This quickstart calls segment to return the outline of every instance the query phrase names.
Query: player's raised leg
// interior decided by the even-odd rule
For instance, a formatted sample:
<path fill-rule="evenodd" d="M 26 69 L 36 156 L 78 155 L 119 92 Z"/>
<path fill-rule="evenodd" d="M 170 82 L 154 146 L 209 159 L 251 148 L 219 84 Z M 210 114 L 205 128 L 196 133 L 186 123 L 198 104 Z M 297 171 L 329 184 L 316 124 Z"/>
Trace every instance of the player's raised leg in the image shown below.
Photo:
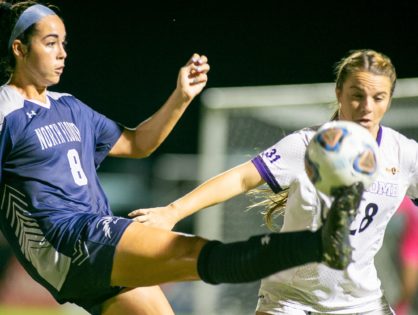
<path fill-rule="evenodd" d="M 322 236 L 321 231 L 314 232 L 308 231 L 281 233 L 274 233 L 253 236 L 245 241 L 224 244 L 218 241 L 209 241 L 196 236 L 190 236 L 143 225 L 134 221 L 124 232 L 118 244 L 116 249 L 111 277 L 111 285 L 128 287 L 149 286 L 167 282 L 194 280 L 200 279 L 209 283 L 240 283 L 254 281 L 285 269 L 311 262 L 319 262 L 323 260 L 322 247 Z"/>
<path fill-rule="evenodd" d="M 133 222 L 124 232 L 117 246 L 115 254 L 111 278 L 111 285 L 129 287 L 131 288 L 139 286 L 150 286 L 168 282 L 192 280 L 199 280 L 196 266 L 196 262 L 201 249 L 208 241 L 196 236 L 186 236 L 182 234 L 168 231 L 157 228 L 146 226 L 137 222 Z"/>

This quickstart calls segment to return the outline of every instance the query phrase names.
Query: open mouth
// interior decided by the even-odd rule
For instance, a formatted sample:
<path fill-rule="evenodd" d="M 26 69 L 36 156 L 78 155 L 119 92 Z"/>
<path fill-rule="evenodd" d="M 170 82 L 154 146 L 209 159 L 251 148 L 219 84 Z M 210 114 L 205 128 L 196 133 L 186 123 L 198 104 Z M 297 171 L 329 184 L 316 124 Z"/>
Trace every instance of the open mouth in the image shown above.
<path fill-rule="evenodd" d="M 356 121 L 360 124 L 369 124 L 371 121 L 371 119 L 359 119 Z"/>
<path fill-rule="evenodd" d="M 64 67 L 60 67 L 55 69 L 55 73 L 60 74 L 62 74 L 64 69 Z"/>

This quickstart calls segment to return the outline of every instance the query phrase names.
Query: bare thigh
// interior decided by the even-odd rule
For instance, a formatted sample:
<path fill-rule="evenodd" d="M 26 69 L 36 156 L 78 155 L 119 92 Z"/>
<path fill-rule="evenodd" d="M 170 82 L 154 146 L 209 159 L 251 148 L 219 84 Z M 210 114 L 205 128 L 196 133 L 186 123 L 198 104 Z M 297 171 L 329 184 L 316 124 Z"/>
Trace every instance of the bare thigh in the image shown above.
<path fill-rule="evenodd" d="M 144 225 L 138 222 L 134 222 L 128 226 L 121 238 L 116 248 L 111 278 L 111 284 L 114 286 L 122 286 L 131 288 L 156 285 L 168 282 L 195 280 L 199 279 L 197 271 L 197 259 L 202 248 L 208 241 L 196 236 L 190 236 Z"/>
<path fill-rule="evenodd" d="M 153 286 L 151 287 L 140 287 L 133 289 L 127 289 L 116 296 L 108 300 L 103 304 L 102 315 L 118 315 L 122 314 L 127 315 L 175 315 L 170 305 L 159 286 Z"/>

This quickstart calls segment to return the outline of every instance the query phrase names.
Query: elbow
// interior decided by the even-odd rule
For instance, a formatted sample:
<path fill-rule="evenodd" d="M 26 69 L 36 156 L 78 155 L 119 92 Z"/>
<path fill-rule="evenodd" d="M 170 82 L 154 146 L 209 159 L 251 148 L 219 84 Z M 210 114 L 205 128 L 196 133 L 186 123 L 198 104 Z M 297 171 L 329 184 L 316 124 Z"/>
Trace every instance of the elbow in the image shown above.
<path fill-rule="evenodd" d="M 240 175 L 241 192 L 248 192 L 248 191 L 257 187 L 264 183 L 264 180 L 252 162 L 245 162 L 240 168 L 239 177 Z"/>
<path fill-rule="evenodd" d="M 155 151 L 146 151 L 148 152 L 143 152 L 136 157 L 138 158 L 147 158 Z"/>
<path fill-rule="evenodd" d="M 146 158 L 150 156 L 154 151 L 155 153 L 156 148 L 138 148 L 133 152 L 132 156 L 136 158 Z"/>
<path fill-rule="evenodd" d="M 152 153 L 153 152 L 135 152 L 127 156 L 135 159 L 140 159 L 149 157 Z"/>

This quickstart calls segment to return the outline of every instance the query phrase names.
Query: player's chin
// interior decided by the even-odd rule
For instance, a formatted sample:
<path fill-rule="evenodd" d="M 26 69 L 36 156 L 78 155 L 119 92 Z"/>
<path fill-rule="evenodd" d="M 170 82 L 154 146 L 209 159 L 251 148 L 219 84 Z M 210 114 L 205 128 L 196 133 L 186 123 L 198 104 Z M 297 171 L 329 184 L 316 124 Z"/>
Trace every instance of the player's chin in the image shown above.
<path fill-rule="evenodd" d="M 361 119 L 362 120 L 357 120 L 356 123 L 357 123 L 363 127 L 367 129 L 371 129 L 372 127 L 373 122 L 371 120 Z"/>
<path fill-rule="evenodd" d="M 59 83 L 60 81 L 61 76 L 59 75 L 60 76 L 55 75 L 57 76 L 53 76 L 49 78 L 48 77 L 48 82 L 47 86 L 51 86 Z"/>

